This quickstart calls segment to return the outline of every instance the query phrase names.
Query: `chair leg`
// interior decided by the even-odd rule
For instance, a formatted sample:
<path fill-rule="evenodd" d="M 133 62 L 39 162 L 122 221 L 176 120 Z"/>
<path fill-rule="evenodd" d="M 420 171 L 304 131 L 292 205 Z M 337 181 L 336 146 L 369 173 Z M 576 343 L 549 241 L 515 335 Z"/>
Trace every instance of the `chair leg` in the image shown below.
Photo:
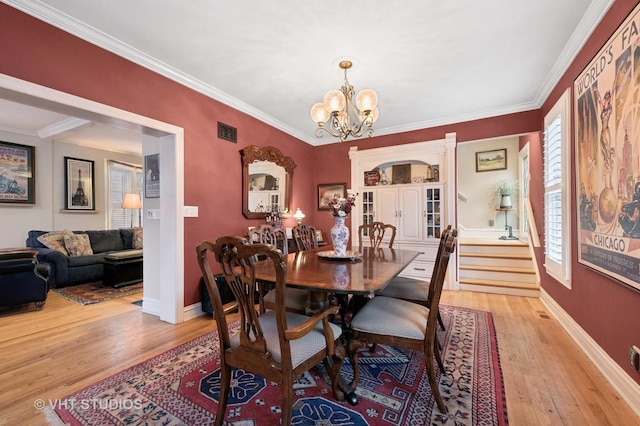
<path fill-rule="evenodd" d="M 228 395 L 230 388 L 231 368 L 226 366 L 222 366 L 221 369 L 221 378 L 220 376 L 221 384 L 218 405 L 216 417 L 215 422 L 215 426 L 220 426 L 223 424 L 226 412 L 226 408 L 228 400 Z"/>
<path fill-rule="evenodd" d="M 284 377 L 281 385 L 283 390 L 282 397 L 282 408 L 281 425 L 286 426 L 291 425 L 292 417 L 293 393 L 293 382 L 292 378 L 288 377 Z"/>
<path fill-rule="evenodd" d="M 434 341 L 436 347 L 434 349 L 434 355 L 436 359 L 438 365 L 441 372 L 444 373 L 446 372 L 441 356 L 441 351 L 439 342 L 436 338 Z"/>
<path fill-rule="evenodd" d="M 344 392 L 340 388 L 340 378 L 341 380 L 340 372 L 346 355 L 344 346 L 340 345 L 336 347 L 335 353 L 324 359 L 324 365 L 329 375 L 333 393 L 336 400 L 341 401 L 345 399 Z"/>
<path fill-rule="evenodd" d="M 439 323 L 442 330 L 443 331 L 445 331 L 445 327 L 439 310 L 438 309 L 437 315 L 438 323 Z"/>
<path fill-rule="evenodd" d="M 439 389 L 438 383 L 436 377 L 433 360 L 434 355 L 433 350 L 435 347 L 435 342 L 430 351 L 429 349 L 425 355 L 425 368 L 427 371 L 428 380 L 430 385 L 431 391 L 436 401 L 437 406 L 441 413 L 446 414 L 448 413 L 448 409 L 444 403 L 441 395 Z"/>

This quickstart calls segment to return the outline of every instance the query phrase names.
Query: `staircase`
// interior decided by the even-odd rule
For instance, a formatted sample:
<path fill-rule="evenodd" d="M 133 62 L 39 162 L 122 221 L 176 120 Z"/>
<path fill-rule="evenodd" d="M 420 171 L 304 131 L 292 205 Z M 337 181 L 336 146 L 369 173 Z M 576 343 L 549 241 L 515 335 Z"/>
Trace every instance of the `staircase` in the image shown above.
<path fill-rule="evenodd" d="M 534 297 L 539 297 L 539 281 L 529 249 L 528 244 L 518 240 L 468 240 L 460 240 L 459 247 L 459 276 L 460 290 L 464 290 Z"/>

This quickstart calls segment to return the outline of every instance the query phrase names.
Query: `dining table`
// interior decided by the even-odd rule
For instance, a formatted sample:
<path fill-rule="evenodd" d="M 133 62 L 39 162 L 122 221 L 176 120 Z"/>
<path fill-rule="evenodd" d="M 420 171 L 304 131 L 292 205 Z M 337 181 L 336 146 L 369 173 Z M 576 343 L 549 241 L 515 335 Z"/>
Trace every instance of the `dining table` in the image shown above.
<path fill-rule="evenodd" d="M 372 296 L 383 288 L 418 256 L 419 252 L 411 250 L 387 248 L 361 247 L 356 251 L 347 251 L 346 256 L 336 256 L 330 245 L 288 254 L 284 258 L 286 265 L 286 286 L 308 290 L 306 313 L 312 314 L 331 304 L 331 295 L 354 296 Z M 274 269 L 268 260 L 257 263 L 255 268 L 256 280 L 268 282 L 275 282 Z M 358 402 L 353 385 L 348 384 L 342 376 L 340 386 L 346 400 L 354 406 Z M 329 356 L 324 363 L 331 363 Z M 347 336 L 349 331 L 345 329 Z"/>

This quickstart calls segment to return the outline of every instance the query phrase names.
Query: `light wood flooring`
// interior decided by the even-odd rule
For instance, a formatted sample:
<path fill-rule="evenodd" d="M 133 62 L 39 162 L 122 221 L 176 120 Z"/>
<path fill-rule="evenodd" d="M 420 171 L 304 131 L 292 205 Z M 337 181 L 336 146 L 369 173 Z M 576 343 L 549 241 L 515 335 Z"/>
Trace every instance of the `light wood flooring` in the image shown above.
<path fill-rule="evenodd" d="M 35 400 L 41 399 L 46 402 L 62 397 L 124 369 L 214 329 L 214 321 L 205 316 L 177 325 L 166 324 L 153 316 L 141 313 L 140 308 L 130 302 L 140 299 L 141 295 L 135 295 L 112 301 L 84 306 L 69 302 L 51 291 L 43 311 L 33 312 L 33 305 L 0 310 L 0 425 L 47 425 L 42 412 L 34 407 Z M 494 317 L 506 391 L 509 425 L 637 425 L 640 420 L 553 318 L 549 318 L 543 304 L 538 299 L 471 292 L 444 292 L 442 303 L 490 311 Z"/>

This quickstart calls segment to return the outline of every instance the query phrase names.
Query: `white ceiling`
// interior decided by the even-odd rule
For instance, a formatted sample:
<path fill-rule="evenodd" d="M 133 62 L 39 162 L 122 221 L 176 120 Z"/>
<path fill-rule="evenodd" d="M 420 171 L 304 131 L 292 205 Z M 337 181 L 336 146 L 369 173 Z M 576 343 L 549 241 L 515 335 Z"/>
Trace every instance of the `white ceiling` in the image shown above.
<path fill-rule="evenodd" d="M 232 106 L 313 145 L 336 142 L 332 137 L 316 138 L 309 110 L 330 89 L 336 89 L 343 84 L 343 73 L 336 64 L 345 57 L 355 62 L 348 76 L 356 91 L 370 87 L 378 92 L 380 116 L 375 125 L 376 136 L 539 108 L 613 0 L 538 0 L 525 2 L 509 0 L 464 0 L 453 2 L 429 0 L 382 1 L 378 0 L 326 0 L 322 2 L 237 0 L 162 0 L 0 0 L 34 16 Z M 41 134 L 70 121 L 68 117 L 0 102 L 0 129 Z M 72 122 L 79 130 L 65 130 L 59 138 L 89 140 L 99 129 L 102 140 L 112 137 L 103 125 Z M 129 132 L 118 128 L 114 139 L 129 136 Z"/>

